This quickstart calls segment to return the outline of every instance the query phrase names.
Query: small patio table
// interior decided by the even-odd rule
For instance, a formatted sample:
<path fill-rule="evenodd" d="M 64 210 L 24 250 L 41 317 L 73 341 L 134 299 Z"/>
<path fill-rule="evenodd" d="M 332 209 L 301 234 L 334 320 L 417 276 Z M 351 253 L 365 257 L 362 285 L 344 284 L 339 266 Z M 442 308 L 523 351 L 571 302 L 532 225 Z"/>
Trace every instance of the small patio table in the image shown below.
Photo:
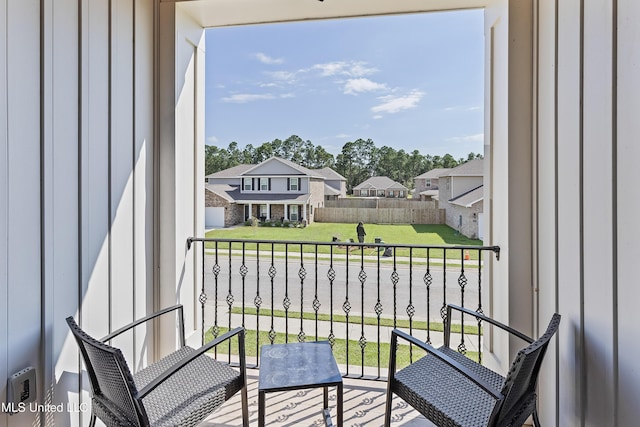
<path fill-rule="evenodd" d="M 328 402 L 328 387 L 337 386 L 337 423 L 338 427 L 343 427 L 343 381 L 328 341 L 311 342 L 265 345 L 261 347 L 258 391 L 259 395 L 259 410 L 258 419 L 260 427 L 265 427 L 265 394 L 272 392 L 324 387 L 324 400 L 323 415 L 326 426 L 332 426 Z"/>

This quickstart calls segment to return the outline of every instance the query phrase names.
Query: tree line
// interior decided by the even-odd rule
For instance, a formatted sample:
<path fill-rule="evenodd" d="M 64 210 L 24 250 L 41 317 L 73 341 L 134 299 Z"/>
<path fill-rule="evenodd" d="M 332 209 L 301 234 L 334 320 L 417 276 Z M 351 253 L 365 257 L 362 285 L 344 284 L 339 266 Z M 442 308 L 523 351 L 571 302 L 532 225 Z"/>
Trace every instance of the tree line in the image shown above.
<path fill-rule="evenodd" d="M 409 153 L 386 146 L 378 148 L 371 139 L 359 139 L 345 143 L 340 153 L 335 157 L 321 146 L 315 145 L 309 140 L 305 141 L 297 135 L 293 135 L 284 140 L 276 139 L 256 147 L 250 144 L 240 151 L 237 142 L 231 142 L 226 149 L 210 145 L 205 146 L 205 174 L 211 174 L 241 164 L 256 164 L 275 156 L 288 160 L 310 169 L 331 168 L 347 179 L 347 191 L 351 192 L 352 188 L 372 176 L 386 176 L 412 189 L 415 177 L 435 168 L 452 168 L 472 159 L 483 158 L 482 154 L 470 152 L 466 158 L 456 159 L 448 153 L 443 156 L 422 155 L 417 149 Z"/>

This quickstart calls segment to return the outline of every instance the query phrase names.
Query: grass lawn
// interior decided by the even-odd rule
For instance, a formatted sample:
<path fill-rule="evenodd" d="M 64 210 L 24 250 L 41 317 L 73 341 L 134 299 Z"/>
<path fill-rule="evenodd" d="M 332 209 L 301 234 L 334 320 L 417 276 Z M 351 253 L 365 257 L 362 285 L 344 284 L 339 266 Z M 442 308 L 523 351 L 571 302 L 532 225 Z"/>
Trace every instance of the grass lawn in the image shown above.
<path fill-rule="evenodd" d="M 388 368 L 389 354 L 389 343 L 367 343 L 364 353 L 364 364 L 363 356 L 359 342 L 355 340 L 349 340 L 349 366 L 365 366 L 374 367 L 378 366 L 378 356 L 380 360 L 380 366 L 384 369 Z M 397 365 L 398 369 L 406 366 L 410 363 L 411 357 L 415 360 L 426 354 L 415 346 L 411 352 L 409 344 L 399 344 L 397 351 Z M 347 364 L 347 358 L 346 339 L 336 339 L 333 349 L 334 356 L 338 364 Z M 257 337 L 255 330 L 246 330 L 245 343 L 245 349 L 247 357 L 257 357 L 258 350 L 255 345 Z M 267 332 L 260 332 L 259 340 L 261 346 L 270 343 Z M 218 346 L 218 353 L 225 354 L 229 353 L 228 340 Z M 285 343 L 285 334 L 277 332 L 274 343 L 278 344 Z M 233 338 L 231 342 L 231 354 L 238 355 L 237 339 Z M 214 338 L 211 328 L 205 333 L 205 341 L 209 342 Z M 465 354 L 474 361 L 478 361 L 478 353 L 469 351 Z M 288 334 L 288 342 L 299 342 L 296 334 Z M 226 332 L 227 328 L 220 328 L 219 336 Z M 308 336 L 305 341 L 313 341 L 315 336 Z"/>
<path fill-rule="evenodd" d="M 357 240 L 356 229 L 356 224 L 332 223 L 314 223 L 305 228 L 260 227 L 242 226 L 236 228 L 212 230 L 205 234 L 207 238 L 247 239 L 260 240 L 276 240 L 318 242 L 331 242 L 333 237 L 337 237 L 340 241 Z M 482 240 L 471 239 L 459 234 L 449 226 L 443 225 L 397 225 L 365 224 L 366 236 L 365 243 L 373 243 L 375 238 L 381 238 L 383 242 L 393 244 L 426 245 L 446 246 L 450 245 L 481 246 Z M 462 251 L 447 251 L 447 258 L 459 259 L 463 256 Z M 444 251 L 435 249 L 428 254 L 433 258 L 442 258 Z M 409 249 L 398 249 L 395 253 L 399 256 L 409 256 Z M 318 246 L 318 253 L 330 253 L 330 246 Z M 290 245 L 288 249 L 290 253 L 300 252 L 300 247 Z M 315 250 L 313 245 L 305 245 L 302 250 L 307 253 Z M 425 250 L 414 250 L 414 256 L 425 257 Z M 334 247 L 334 254 L 344 254 L 347 250 Z M 475 251 L 470 251 L 470 259 L 477 260 L 479 254 Z M 285 251 L 284 245 L 275 245 L 274 250 L 279 251 Z M 243 247 L 240 243 L 234 243 L 232 247 L 237 250 Z M 351 254 L 361 254 L 360 249 L 351 249 Z M 226 244 L 220 243 L 218 249 L 229 248 Z M 255 249 L 255 244 L 247 244 L 246 249 Z M 260 245 L 265 250 L 271 250 L 270 245 Z M 366 255 L 371 254 L 372 250 L 368 248 L 364 251 Z M 214 248 L 214 243 L 207 243 L 207 248 Z"/>

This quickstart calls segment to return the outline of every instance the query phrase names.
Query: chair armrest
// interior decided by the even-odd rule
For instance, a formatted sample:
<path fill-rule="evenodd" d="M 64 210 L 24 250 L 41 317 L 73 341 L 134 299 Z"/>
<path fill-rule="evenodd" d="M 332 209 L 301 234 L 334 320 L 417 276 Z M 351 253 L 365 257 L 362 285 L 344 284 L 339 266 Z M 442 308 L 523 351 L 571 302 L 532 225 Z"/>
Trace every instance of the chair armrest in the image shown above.
<path fill-rule="evenodd" d="M 160 385 L 185 366 L 214 347 L 238 334 L 241 368 L 241 374 L 245 376 L 245 364 L 244 327 L 237 327 L 206 344 L 174 364 L 157 377 L 138 392 L 138 397 L 143 398 Z"/>
<path fill-rule="evenodd" d="M 134 327 L 160 316 L 175 310 L 179 310 L 179 320 L 181 332 L 181 346 L 185 346 L 184 329 L 183 306 L 179 304 L 164 309 L 144 317 L 124 326 L 102 338 L 100 341 L 105 343 L 109 341 Z"/>
<path fill-rule="evenodd" d="M 524 341 L 530 344 L 534 342 L 533 339 L 514 329 L 500 322 L 486 316 L 482 314 L 469 309 L 452 304 L 447 304 L 447 321 L 445 325 L 445 342 L 448 347 L 449 341 L 451 320 L 451 310 L 453 309 L 470 315 L 487 322 L 504 330 L 518 337 Z"/>
<path fill-rule="evenodd" d="M 417 346 L 450 366 L 472 381 L 486 392 L 496 399 L 501 399 L 504 397 L 484 380 L 476 375 L 461 364 L 433 347 L 398 329 L 393 329 L 392 334 L 391 343 L 392 347 L 392 351 L 395 351 L 397 339 L 396 337 L 400 337 L 409 342 Z M 391 381 L 392 374 L 391 371 L 389 381 Z M 394 366 L 395 364 L 395 356 L 394 358 Z"/>

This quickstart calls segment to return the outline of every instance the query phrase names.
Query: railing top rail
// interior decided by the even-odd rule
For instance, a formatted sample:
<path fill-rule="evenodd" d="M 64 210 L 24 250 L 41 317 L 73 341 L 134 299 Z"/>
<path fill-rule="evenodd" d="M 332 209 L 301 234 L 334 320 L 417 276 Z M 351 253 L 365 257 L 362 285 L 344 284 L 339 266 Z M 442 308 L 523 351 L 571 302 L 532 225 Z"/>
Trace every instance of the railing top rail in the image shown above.
<path fill-rule="evenodd" d="M 224 238 L 213 238 L 189 237 L 187 240 L 187 249 L 191 248 L 192 243 L 197 242 L 209 242 L 232 243 L 242 242 L 246 243 L 275 244 L 300 245 L 337 246 L 369 247 L 394 248 L 438 249 L 449 250 L 470 250 L 491 251 L 496 254 L 496 260 L 499 260 L 500 250 L 500 246 L 485 246 L 463 245 L 425 245 L 392 243 L 375 243 L 367 242 L 363 243 L 344 241 L 327 242 L 315 241 L 281 240 L 242 239 Z"/>

